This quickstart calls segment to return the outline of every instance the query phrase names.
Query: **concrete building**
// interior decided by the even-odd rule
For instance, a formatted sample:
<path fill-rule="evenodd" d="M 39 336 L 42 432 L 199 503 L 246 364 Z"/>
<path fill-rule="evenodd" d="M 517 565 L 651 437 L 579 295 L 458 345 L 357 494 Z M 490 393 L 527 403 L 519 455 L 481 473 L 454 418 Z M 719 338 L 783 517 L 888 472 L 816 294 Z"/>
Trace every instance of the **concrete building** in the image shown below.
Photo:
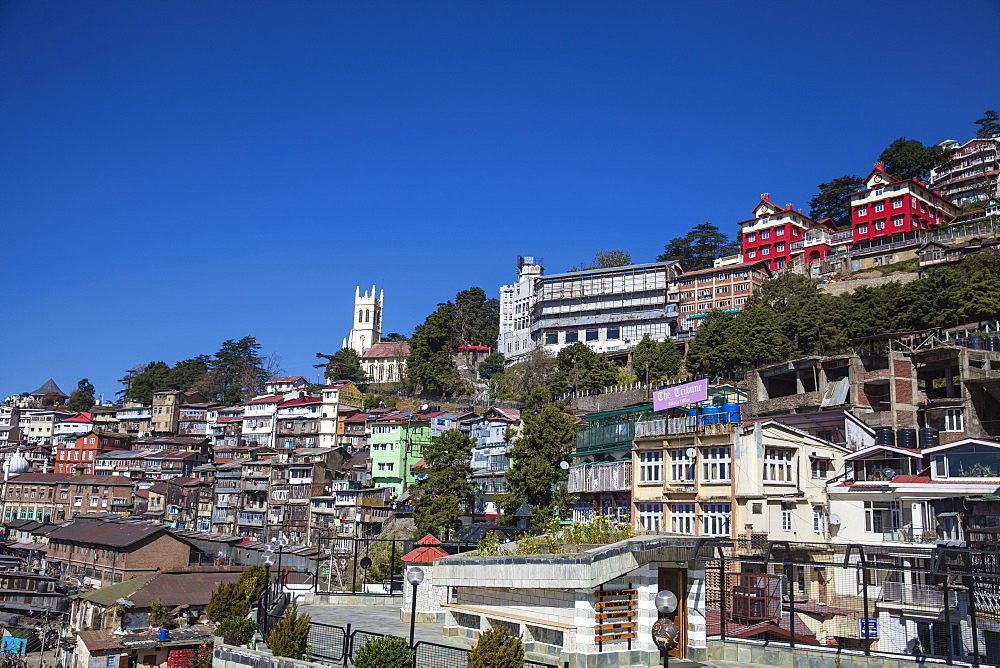
<path fill-rule="evenodd" d="M 318 447 L 323 403 L 321 396 L 302 396 L 297 398 L 284 400 L 278 404 L 276 415 L 276 424 L 275 447 L 282 448 L 307 448 Z"/>
<path fill-rule="evenodd" d="M 181 406 L 188 404 L 208 404 L 208 398 L 197 392 L 188 392 L 176 390 L 154 392 L 152 403 L 151 414 L 151 430 L 154 436 L 164 436 L 177 435 L 178 424 Z"/>
<path fill-rule="evenodd" d="M 132 481 L 119 476 L 84 476 L 72 474 L 38 473 L 24 473 L 10 479 L 4 486 L 3 503 L 3 515 L 5 519 L 32 519 L 56 523 L 68 522 L 79 515 L 96 512 L 111 513 L 126 516 L 131 514 L 135 504 Z"/>
<path fill-rule="evenodd" d="M 364 396 L 353 382 L 345 380 L 336 380 L 331 382 L 321 390 L 322 404 L 321 418 L 319 432 L 319 447 L 335 447 L 349 444 L 353 440 L 357 440 L 358 434 L 354 430 L 349 437 L 345 420 L 354 415 L 363 407 Z"/>
<path fill-rule="evenodd" d="M 576 342 L 583 342 L 597 352 L 612 352 L 633 347 L 647 334 L 657 342 L 675 336 L 677 326 L 678 278 L 682 268 L 675 262 L 652 263 L 562 273 L 538 277 L 529 328 L 533 345 L 551 355 Z"/>
<path fill-rule="evenodd" d="M 740 228 L 739 236 L 742 248 L 743 261 L 747 263 L 765 262 L 770 270 L 775 273 L 785 269 L 793 254 L 792 243 L 803 242 L 809 230 L 820 228 L 835 232 L 832 226 L 814 220 L 802 213 L 801 209 L 796 210 L 792 204 L 780 205 L 773 202 L 769 193 L 764 193 L 753 210 L 753 218 L 739 222 Z M 816 260 L 822 260 L 830 250 L 829 243 L 817 243 L 812 245 L 810 253 L 816 252 Z"/>
<path fill-rule="evenodd" d="M 512 362 L 521 360 L 535 345 L 531 335 L 531 323 L 537 284 L 544 270 L 534 257 L 526 256 L 518 256 L 518 273 L 517 282 L 500 287 L 500 318 L 497 350 L 505 355 L 505 360 Z"/>
<path fill-rule="evenodd" d="M 703 319 L 714 309 L 732 313 L 741 311 L 749 298 L 772 276 L 767 262 L 749 262 L 736 264 L 726 264 L 696 271 L 684 272 L 679 279 L 679 315 L 678 332 L 681 336 L 694 334 Z"/>
<path fill-rule="evenodd" d="M 405 377 L 406 361 L 410 353 L 410 343 L 405 341 L 397 342 L 383 342 L 374 343 L 361 356 L 361 365 L 370 383 L 376 384 L 389 383 L 401 383 Z"/>
<path fill-rule="evenodd" d="M 492 407 L 481 417 L 468 419 L 471 437 L 474 441 L 470 465 L 472 469 L 472 481 L 475 486 L 475 507 L 474 514 L 495 518 L 499 515 L 494 501 L 496 496 L 504 493 L 506 488 L 505 476 L 510 466 L 510 451 L 513 439 L 521 427 L 520 410 Z"/>
<path fill-rule="evenodd" d="M 951 152 L 950 159 L 947 165 L 932 171 L 928 187 L 934 190 L 940 190 L 945 197 L 960 206 L 966 203 L 1000 198 L 1000 163 L 998 163 L 998 148 L 1000 148 L 1000 138 L 975 138 L 962 144 L 954 140 L 948 140 L 939 144 Z"/>
<path fill-rule="evenodd" d="M 391 487 L 397 499 L 414 483 L 412 467 L 421 459 L 423 449 L 430 441 L 430 419 L 419 414 L 407 414 L 395 413 L 371 422 L 369 427 L 371 431 L 370 452 L 372 483 L 375 487 Z"/>
<path fill-rule="evenodd" d="M 129 442 L 125 436 L 115 433 L 104 433 L 93 431 L 89 431 L 78 436 L 71 442 L 55 446 L 53 453 L 55 473 L 66 474 L 91 475 L 95 474 L 95 459 L 98 455 L 117 450 L 128 450 Z"/>
<path fill-rule="evenodd" d="M 269 379 L 265 383 L 265 392 L 268 394 L 286 394 L 290 392 L 305 392 L 309 385 L 308 380 L 302 376 L 287 376 L 285 377 L 277 377 Z"/>
<path fill-rule="evenodd" d="M 574 522 L 587 522 L 597 514 L 622 522 L 630 522 L 632 514 L 632 451 L 636 424 L 640 419 L 652 412 L 652 404 L 645 404 L 640 406 L 592 413 L 585 416 L 576 424 L 576 446 L 572 458 L 573 465 L 568 469 L 567 491 L 576 496 L 576 504 L 572 510 Z"/>

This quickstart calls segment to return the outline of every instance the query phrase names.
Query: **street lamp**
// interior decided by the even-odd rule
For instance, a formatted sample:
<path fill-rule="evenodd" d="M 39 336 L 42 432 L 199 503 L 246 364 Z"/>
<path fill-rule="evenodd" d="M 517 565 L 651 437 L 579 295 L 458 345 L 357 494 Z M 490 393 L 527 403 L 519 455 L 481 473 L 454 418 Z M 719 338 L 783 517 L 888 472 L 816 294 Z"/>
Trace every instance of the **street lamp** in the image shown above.
<path fill-rule="evenodd" d="M 414 566 L 408 570 L 405 577 L 408 583 L 412 586 L 411 601 L 411 613 L 410 628 L 409 645 L 412 649 L 414 645 L 415 621 L 417 594 L 417 590 L 424 578 L 424 571 L 419 567 Z"/>
<path fill-rule="evenodd" d="M 666 616 L 676 611 L 678 603 L 676 595 L 672 592 L 667 590 L 662 590 L 657 593 L 654 599 L 654 604 L 658 612 L 658 620 L 652 625 L 651 634 L 654 642 L 661 654 L 664 668 L 669 665 L 669 651 L 673 650 L 679 644 L 679 630 L 676 624 Z"/>

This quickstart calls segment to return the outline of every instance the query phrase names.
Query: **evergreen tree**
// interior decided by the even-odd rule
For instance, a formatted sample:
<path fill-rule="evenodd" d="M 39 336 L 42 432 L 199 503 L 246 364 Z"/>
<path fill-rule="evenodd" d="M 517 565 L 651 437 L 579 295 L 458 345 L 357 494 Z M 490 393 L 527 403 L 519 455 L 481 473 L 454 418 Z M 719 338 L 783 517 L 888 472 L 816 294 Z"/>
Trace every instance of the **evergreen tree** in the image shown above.
<path fill-rule="evenodd" d="M 904 137 L 900 137 L 889 145 L 880 155 L 878 161 L 883 163 L 886 172 L 897 179 L 904 180 L 913 178 L 922 179 L 926 178 L 931 170 L 947 162 L 950 154 L 941 146 L 926 146 L 917 140 L 909 140 Z"/>
<path fill-rule="evenodd" d="M 447 395 L 456 392 L 460 387 L 457 370 L 452 360 L 450 348 L 452 336 L 450 327 L 454 314 L 454 305 L 449 302 L 442 305 L 425 319 L 424 323 L 416 327 L 410 342 L 410 354 L 407 360 L 406 373 L 407 382 L 417 390 L 433 392 Z"/>
<path fill-rule="evenodd" d="M 472 471 L 470 464 L 473 441 L 469 436 L 457 431 L 447 431 L 440 436 L 432 438 L 430 443 L 423 448 L 422 454 L 425 465 L 415 469 L 417 497 L 414 512 L 414 521 L 416 525 L 416 537 L 420 538 L 429 533 L 443 538 L 460 527 L 464 506 L 474 499 L 474 486 L 471 480 Z"/>
<path fill-rule="evenodd" d="M 495 299 L 487 299 L 484 289 L 477 287 L 457 292 L 452 312 L 453 322 L 450 327 L 452 344 L 456 348 L 462 345 L 471 345 L 495 347 L 499 332 L 499 301 Z"/>
<path fill-rule="evenodd" d="M 992 138 L 1000 134 L 1000 116 L 996 110 L 986 110 L 982 118 L 974 122 L 979 128 L 976 133 L 976 137 L 984 139 Z"/>
<path fill-rule="evenodd" d="M 507 519 L 511 519 L 523 500 L 531 507 L 536 526 L 546 526 L 553 509 L 553 488 L 566 480 L 566 473 L 559 467 L 559 462 L 568 457 L 575 447 L 575 423 L 572 417 L 564 413 L 556 406 L 551 404 L 541 409 L 524 410 L 521 415 L 523 427 L 510 452 L 511 464 L 506 476 L 508 492 L 497 500 Z"/>
<path fill-rule="evenodd" d="M 968 323 L 1000 319 L 1000 275 L 985 268 L 977 270 L 970 275 L 968 279 L 958 290 L 957 310 L 959 318 L 962 323 Z"/>
<path fill-rule="evenodd" d="M 776 314 L 782 331 L 792 346 L 792 353 L 796 355 L 828 355 L 843 351 L 847 346 L 847 340 L 843 325 L 846 318 L 841 309 L 842 302 L 831 296 L 819 292 L 818 287 L 808 278 L 799 274 L 786 273 L 767 282 L 763 287 L 761 298 L 763 303 Z"/>
<path fill-rule="evenodd" d="M 259 354 L 261 346 L 254 337 L 246 336 L 238 340 L 225 340 L 220 349 L 209 362 L 213 398 L 229 405 L 239 404 L 262 393 L 264 385 L 270 374 L 264 365 L 267 359 Z"/>
<path fill-rule="evenodd" d="M 686 272 L 711 267 L 715 259 L 728 255 L 739 253 L 740 247 L 737 242 L 721 232 L 719 228 L 712 223 L 706 222 L 696 226 L 684 236 L 672 239 L 664 246 L 664 252 L 657 257 L 657 261 L 678 261 Z"/>
<path fill-rule="evenodd" d="M 574 267 L 569 271 L 581 271 L 626 266 L 632 264 L 631 252 L 621 249 L 599 250 L 590 264 L 583 263 Z"/>
<path fill-rule="evenodd" d="M 211 593 L 210 598 L 205 610 L 206 616 L 212 621 L 217 623 L 229 618 L 235 617 L 239 618 L 246 617 L 252 607 L 247 595 L 246 590 L 237 583 L 220 583 L 215 590 Z"/>
<path fill-rule="evenodd" d="M 776 315 L 769 309 L 761 305 L 752 305 L 736 315 L 726 331 L 727 340 L 724 348 L 728 368 L 736 370 L 748 370 L 786 359 L 790 356 L 791 347 L 782 331 Z"/>
<path fill-rule="evenodd" d="M 468 656 L 468 668 L 522 668 L 524 664 L 524 650 L 521 641 L 510 634 L 506 628 L 501 626 L 494 626 L 481 634 L 476 644 Z"/>
<path fill-rule="evenodd" d="M 632 353 L 632 366 L 634 374 L 643 381 L 661 380 L 677 374 L 680 370 L 682 359 L 680 351 L 672 341 L 668 340 L 658 343 L 653 340 L 647 333 L 643 337 Z"/>
<path fill-rule="evenodd" d="M 316 357 L 327 361 L 313 366 L 317 368 L 322 368 L 326 379 L 330 382 L 338 380 L 348 380 L 362 386 L 366 384 L 368 380 L 361 363 L 361 359 L 355 350 L 349 347 L 345 347 L 332 355 L 316 353 Z"/>
<path fill-rule="evenodd" d="M 268 571 L 266 567 L 260 564 L 255 564 L 247 567 L 243 570 L 237 582 L 237 585 L 243 596 L 250 604 L 251 606 L 255 605 L 267 585 Z"/>
<path fill-rule="evenodd" d="M 152 403 L 153 394 L 159 391 L 170 389 L 168 379 L 170 368 L 164 361 L 154 361 L 145 365 L 142 371 L 131 378 L 131 385 L 126 389 L 124 397 L 126 401 L 133 402 L 148 406 Z"/>
<path fill-rule="evenodd" d="M 863 188 L 864 184 L 862 178 L 855 175 L 846 175 L 818 185 L 819 192 L 808 202 L 810 209 L 809 214 L 815 220 L 832 219 L 838 228 L 849 228 L 851 224 L 851 207 L 849 195 Z"/>
<path fill-rule="evenodd" d="M 179 361 L 167 372 L 165 381 L 166 389 L 186 391 L 198 391 L 204 387 L 209 368 L 210 357 L 206 355 L 199 355 L 193 358 Z"/>
<path fill-rule="evenodd" d="M 731 370 L 730 365 L 729 351 L 727 347 L 728 341 L 728 332 L 734 319 L 731 314 L 721 311 L 712 311 L 702 321 L 694 338 L 691 343 L 685 361 L 688 372 L 699 374 L 717 375 Z"/>
<path fill-rule="evenodd" d="M 68 410 L 77 411 L 89 411 L 96 403 L 94 395 L 95 389 L 88 379 L 84 378 L 78 382 L 77 390 L 73 391 L 70 396 L 66 406 Z"/>
<path fill-rule="evenodd" d="M 503 372 L 504 370 L 504 354 L 495 352 L 486 357 L 483 362 L 479 364 L 478 371 L 481 378 L 490 378 Z"/>
<path fill-rule="evenodd" d="M 302 659 L 305 654 L 307 646 L 311 616 L 303 613 L 299 613 L 297 603 L 293 603 L 290 609 L 275 625 L 268 639 L 268 643 L 274 656 L 287 657 L 297 660 Z"/>
<path fill-rule="evenodd" d="M 549 378 L 550 391 L 557 393 L 592 390 L 614 385 L 617 379 L 617 367 L 603 355 L 595 352 L 588 346 L 580 341 L 562 349 L 556 356 L 556 371 Z"/>

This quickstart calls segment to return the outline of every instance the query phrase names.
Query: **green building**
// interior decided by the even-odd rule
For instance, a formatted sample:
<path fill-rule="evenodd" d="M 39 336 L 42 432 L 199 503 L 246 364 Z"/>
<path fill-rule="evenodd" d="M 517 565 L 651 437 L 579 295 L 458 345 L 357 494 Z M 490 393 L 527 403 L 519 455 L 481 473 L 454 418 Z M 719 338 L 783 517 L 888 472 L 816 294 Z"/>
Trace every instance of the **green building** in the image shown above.
<path fill-rule="evenodd" d="M 414 482 L 412 467 L 421 459 L 424 446 L 431 442 L 430 420 L 409 416 L 395 416 L 389 419 L 373 422 L 371 426 L 370 451 L 372 482 L 374 487 L 393 487 L 394 497 L 398 499 Z"/>

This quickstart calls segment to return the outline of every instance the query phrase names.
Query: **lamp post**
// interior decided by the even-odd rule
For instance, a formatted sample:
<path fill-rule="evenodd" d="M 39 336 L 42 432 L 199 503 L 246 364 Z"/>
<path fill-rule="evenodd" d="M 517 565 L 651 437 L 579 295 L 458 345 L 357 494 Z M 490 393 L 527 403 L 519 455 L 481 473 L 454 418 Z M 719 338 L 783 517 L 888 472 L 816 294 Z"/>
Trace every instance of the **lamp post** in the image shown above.
<path fill-rule="evenodd" d="M 669 665 L 669 652 L 675 648 L 679 641 L 679 630 L 676 624 L 666 616 L 676 611 L 678 603 L 676 595 L 672 592 L 667 590 L 662 590 L 657 593 L 654 599 L 654 604 L 658 612 L 658 620 L 652 625 L 651 634 L 654 642 L 661 654 L 664 668 Z"/>
<path fill-rule="evenodd" d="M 409 645 L 412 649 L 414 645 L 415 621 L 417 594 L 418 587 L 424 578 L 424 571 L 419 567 L 416 566 L 409 569 L 406 574 L 406 580 L 412 586 L 411 601 L 411 613 L 410 626 Z"/>

